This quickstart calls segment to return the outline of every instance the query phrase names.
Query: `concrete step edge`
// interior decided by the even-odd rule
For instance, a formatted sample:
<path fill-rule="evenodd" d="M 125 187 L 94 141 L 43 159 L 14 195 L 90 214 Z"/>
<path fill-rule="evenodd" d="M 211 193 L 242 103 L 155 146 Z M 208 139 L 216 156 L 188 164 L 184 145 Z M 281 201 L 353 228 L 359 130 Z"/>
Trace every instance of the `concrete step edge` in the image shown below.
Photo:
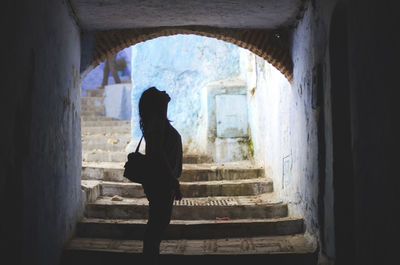
<path fill-rule="evenodd" d="M 165 234 L 165 239 L 200 239 L 223 238 L 228 238 L 244 236 L 256 236 L 300 234 L 304 232 L 304 220 L 300 218 L 279 218 L 271 217 L 273 218 L 255 219 L 238 219 L 222 221 L 220 220 L 179 220 L 173 219 L 169 225 Z M 147 221 L 146 219 L 127 220 L 115 219 L 88 219 L 77 224 L 77 236 L 128 239 L 143 239 Z"/>
<path fill-rule="evenodd" d="M 208 186 L 221 185 L 238 185 L 247 184 L 268 183 L 273 183 L 272 179 L 267 178 L 263 178 L 242 179 L 236 180 L 216 180 L 200 181 L 180 182 L 181 187 L 182 186 L 187 186 L 204 185 Z M 124 182 L 106 181 L 102 181 L 100 185 L 107 186 L 134 187 L 141 186 L 141 184 L 130 182 Z"/>
<path fill-rule="evenodd" d="M 113 126 L 131 126 L 131 124 L 129 121 L 111 120 L 107 120 L 105 121 L 83 121 L 81 122 L 81 126 L 92 127 L 96 127 Z"/>
<path fill-rule="evenodd" d="M 87 125 L 81 124 L 81 128 L 93 128 L 98 129 L 105 128 L 109 129 L 110 127 L 115 128 L 131 128 L 131 125 L 129 124 L 124 124 L 114 125 L 110 124 L 110 126 L 106 125 Z M 116 121 L 110 121 L 108 122 L 117 124 L 120 122 Z"/>
<path fill-rule="evenodd" d="M 191 182 L 182 182 L 180 183 L 182 194 L 188 198 L 193 198 L 207 196 L 230 196 L 249 195 L 247 196 L 273 192 L 273 181 L 265 178 L 263 179 L 254 179 L 232 180 L 209 181 Z M 144 197 L 144 192 L 141 184 L 129 182 L 114 182 L 104 181 L 100 184 L 102 189 L 102 195 L 107 196 L 112 196 L 117 195 L 134 198 Z"/>
<path fill-rule="evenodd" d="M 114 137 L 121 136 L 128 136 L 131 134 L 128 132 L 82 132 L 82 133 L 81 137 L 94 136 Z M 107 152 L 109 151 L 104 151 Z"/>
<path fill-rule="evenodd" d="M 100 100 L 105 98 L 101 96 L 86 96 L 88 97 L 84 96 L 86 97 L 81 97 L 82 102 L 83 101 L 86 100 L 95 99 Z"/>
<path fill-rule="evenodd" d="M 206 181 L 214 181 L 229 180 L 233 181 L 232 184 L 236 181 L 243 180 L 252 181 L 250 180 L 256 181 L 268 179 L 265 175 L 263 168 L 249 168 L 245 169 L 235 168 L 216 168 L 212 169 L 205 167 L 194 167 L 190 164 L 183 164 L 182 176 L 179 179 L 181 183 L 192 182 L 198 182 L 199 184 Z M 101 166 L 88 166 L 88 161 L 82 163 L 82 179 L 95 180 L 122 183 L 130 183 L 130 181 L 123 177 L 124 166 L 125 162 L 115 163 L 97 163 Z M 125 154 L 119 154 L 119 159 L 126 161 L 127 159 L 127 153 Z M 82 154 L 83 159 L 91 158 L 85 154 Z M 89 163 L 92 165 L 95 163 Z M 213 183 L 217 185 L 217 182 Z"/>
<path fill-rule="evenodd" d="M 188 226 L 193 226 L 201 224 L 238 224 L 261 223 L 273 223 L 289 221 L 304 221 L 304 218 L 294 217 L 275 217 L 273 218 L 246 219 L 213 220 L 181 220 L 175 219 L 171 220 L 170 225 L 173 226 L 179 225 Z M 146 225 L 148 219 L 113 219 L 93 218 L 83 217 L 78 223 L 89 223 L 104 224 L 119 225 L 142 224 Z"/>
<path fill-rule="evenodd" d="M 183 198 L 182 201 L 175 201 L 174 204 L 176 206 L 185 206 L 192 207 L 203 206 L 209 204 L 212 202 L 220 201 L 229 202 L 225 205 L 223 205 L 216 203 L 212 206 L 218 207 L 223 206 L 223 207 L 248 206 L 267 206 L 284 205 L 288 205 L 277 197 L 275 193 L 271 191 L 271 193 L 260 194 L 256 195 L 242 196 L 223 196 L 203 197 Z M 101 195 L 94 201 L 88 204 L 97 205 L 118 205 L 147 206 L 149 201 L 144 197 L 140 198 L 131 198 L 119 196 L 118 197 L 111 196 L 107 196 Z M 117 200 L 113 200 L 114 197 Z M 186 203 L 187 201 L 187 205 L 183 205 Z M 204 206 L 207 207 L 212 207 L 210 206 Z"/>
<path fill-rule="evenodd" d="M 185 198 L 180 201 L 174 201 L 172 216 L 172 220 L 214 220 L 218 217 L 228 217 L 232 219 L 252 218 L 256 219 L 284 217 L 288 217 L 288 205 L 280 201 L 270 201 L 246 199 L 245 196 L 219 196 L 226 199 L 220 199 L 204 197 L 194 198 Z M 96 201 L 86 205 L 85 216 L 92 218 L 115 219 L 144 219 L 148 218 L 148 202 L 146 198 L 125 198 L 121 201 L 114 201 L 109 197 L 99 196 Z M 249 197 L 257 198 L 254 195 Z M 242 197 L 240 200 L 236 197 Z"/>
<path fill-rule="evenodd" d="M 260 166 L 252 165 L 251 167 L 229 166 L 236 162 L 229 162 L 227 163 L 202 163 L 198 164 L 186 163 L 183 164 L 183 168 L 189 170 L 207 170 L 211 171 L 224 170 L 236 170 L 234 169 L 243 170 L 247 170 L 245 169 L 254 170 L 263 170 L 264 168 Z M 125 162 L 88 162 L 82 161 L 82 167 L 91 168 L 117 169 L 123 169 Z M 107 151 L 101 150 L 95 152 L 106 153 L 123 153 L 127 155 L 130 153 L 126 152 Z M 91 152 L 90 150 L 86 152 Z"/>
<path fill-rule="evenodd" d="M 209 256 L 234 255 L 237 261 L 238 254 L 246 256 L 250 254 L 256 255 L 285 254 L 291 253 L 298 254 L 315 253 L 317 249 L 316 239 L 307 237 L 301 233 L 296 235 L 253 237 L 230 238 L 203 240 L 194 239 L 190 240 L 185 239 L 177 240 L 163 240 L 161 243 L 160 252 L 161 256 L 168 255 L 197 256 Z M 82 238 L 76 237 L 71 240 L 66 247 L 67 250 L 80 250 L 108 252 L 131 253 L 141 255 L 143 245 L 141 240 L 125 240 L 115 239 L 93 238 Z"/>

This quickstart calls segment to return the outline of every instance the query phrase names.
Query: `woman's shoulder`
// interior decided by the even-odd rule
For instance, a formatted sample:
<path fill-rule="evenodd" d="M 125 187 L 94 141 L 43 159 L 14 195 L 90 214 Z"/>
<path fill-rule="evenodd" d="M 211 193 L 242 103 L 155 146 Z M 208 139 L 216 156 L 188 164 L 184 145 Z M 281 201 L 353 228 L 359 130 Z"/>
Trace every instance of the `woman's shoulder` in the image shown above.
<path fill-rule="evenodd" d="M 169 124 L 168 126 L 168 130 L 169 130 L 171 134 L 173 134 L 178 137 L 181 138 L 181 136 L 177 130 L 171 125 L 173 124 L 167 123 Z"/>

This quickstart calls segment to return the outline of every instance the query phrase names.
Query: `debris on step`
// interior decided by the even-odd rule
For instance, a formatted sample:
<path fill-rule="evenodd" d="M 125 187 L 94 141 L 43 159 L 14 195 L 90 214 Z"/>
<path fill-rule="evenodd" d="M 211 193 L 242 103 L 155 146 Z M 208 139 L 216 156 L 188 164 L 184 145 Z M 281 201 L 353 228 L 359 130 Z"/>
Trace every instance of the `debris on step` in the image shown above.
<path fill-rule="evenodd" d="M 123 201 L 123 198 L 117 195 L 114 196 L 110 199 L 113 201 Z"/>

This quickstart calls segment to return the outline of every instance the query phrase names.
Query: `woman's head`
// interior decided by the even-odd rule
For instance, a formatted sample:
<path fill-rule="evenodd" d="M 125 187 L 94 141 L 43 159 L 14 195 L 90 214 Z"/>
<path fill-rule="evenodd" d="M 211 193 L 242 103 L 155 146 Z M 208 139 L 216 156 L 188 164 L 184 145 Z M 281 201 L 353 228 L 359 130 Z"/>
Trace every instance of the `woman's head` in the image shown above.
<path fill-rule="evenodd" d="M 170 100 L 169 95 L 165 91 L 161 91 L 154 87 L 150 87 L 143 92 L 140 98 L 139 102 L 139 106 L 140 126 L 143 132 L 147 122 L 147 121 L 151 119 L 167 120 L 167 107 Z"/>

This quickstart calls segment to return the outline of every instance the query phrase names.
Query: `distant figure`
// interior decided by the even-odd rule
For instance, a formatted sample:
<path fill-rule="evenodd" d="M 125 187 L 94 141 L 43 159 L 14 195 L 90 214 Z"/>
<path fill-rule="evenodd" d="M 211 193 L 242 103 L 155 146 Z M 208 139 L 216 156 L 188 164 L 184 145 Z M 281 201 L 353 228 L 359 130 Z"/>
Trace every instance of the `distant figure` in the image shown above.
<path fill-rule="evenodd" d="M 142 185 L 147 198 L 149 202 L 149 217 L 146 228 L 143 244 L 143 254 L 147 264 L 157 264 L 160 248 L 161 239 L 171 219 L 172 208 L 174 199 L 178 200 L 182 199 L 178 178 L 180 177 L 182 170 L 182 144 L 180 135 L 167 118 L 167 109 L 170 98 L 168 94 L 164 91 L 160 91 L 153 86 L 143 92 L 140 99 L 139 104 L 140 127 L 146 142 L 146 149 L 145 153 L 149 160 L 151 171 L 147 177 L 149 181 Z"/>
<path fill-rule="evenodd" d="M 121 81 L 118 75 L 118 72 L 116 58 L 116 54 L 113 54 L 111 57 L 107 58 L 104 66 L 103 73 L 103 79 L 100 88 L 104 88 L 108 83 L 109 74 L 111 73 L 114 79 L 115 83 L 121 83 Z"/>

